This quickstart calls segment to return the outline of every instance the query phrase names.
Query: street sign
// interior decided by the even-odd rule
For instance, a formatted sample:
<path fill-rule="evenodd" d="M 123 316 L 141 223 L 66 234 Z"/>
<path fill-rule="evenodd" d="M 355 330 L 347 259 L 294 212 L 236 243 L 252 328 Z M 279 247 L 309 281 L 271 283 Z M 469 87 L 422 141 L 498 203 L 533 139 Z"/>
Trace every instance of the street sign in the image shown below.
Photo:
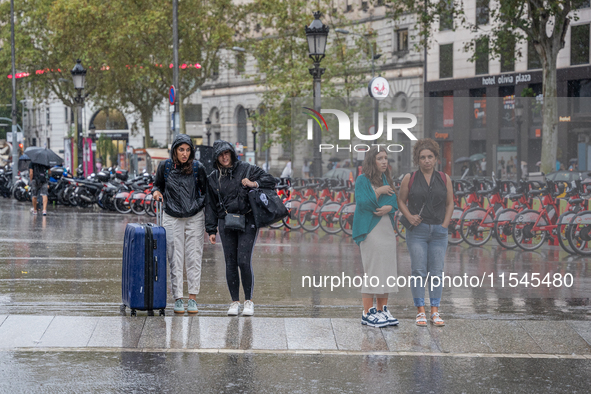
<path fill-rule="evenodd" d="M 21 132 L 17 132 L 17 142 L 19 142 L 19 143 L 23 142 L 23 133 Z M 13 136 L 12 138 L 13 133 L 12 132 L 8 132 L 6 133 L 7 137 L 6 136 L 7 141 L 13 142 L 12 141 Z"/>
<path fill-rule="evenodd" d="M 174 105 L 175 103 L 176 95 L 176 91 L 174 86 L 170 86 L 169 93 L 169 99 L 170 105 Z"/>
<path fill-rule="evenodd" d="M 369 83 L 368 88 L 369 96 L 377 100 L 383 100 L 387 98 L 389 94 L 390 90 L 389 82 L 385 78 L 381 77 L 374 77 Z"/>

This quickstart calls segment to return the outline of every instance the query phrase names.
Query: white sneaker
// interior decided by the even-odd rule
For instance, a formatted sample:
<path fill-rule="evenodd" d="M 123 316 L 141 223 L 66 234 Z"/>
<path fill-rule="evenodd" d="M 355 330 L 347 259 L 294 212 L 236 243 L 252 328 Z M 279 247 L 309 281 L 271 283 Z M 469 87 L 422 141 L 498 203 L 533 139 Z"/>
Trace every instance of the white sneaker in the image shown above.
<path fill-rule="evenodd" d="M 246 301 L 245 301 L 243 310 L 242 315 L 245 316 L 253 316 L 254 312 L 254 304 L 252 301 L 248 300 Z"/>
<path fill-rule="evenodd" d="M 240 306 L 240 302 L 238 301 L 236 301 L 231 304 L 229 309 L 227 313 L 230 316 L 237 316 L 239 312 Z"/>

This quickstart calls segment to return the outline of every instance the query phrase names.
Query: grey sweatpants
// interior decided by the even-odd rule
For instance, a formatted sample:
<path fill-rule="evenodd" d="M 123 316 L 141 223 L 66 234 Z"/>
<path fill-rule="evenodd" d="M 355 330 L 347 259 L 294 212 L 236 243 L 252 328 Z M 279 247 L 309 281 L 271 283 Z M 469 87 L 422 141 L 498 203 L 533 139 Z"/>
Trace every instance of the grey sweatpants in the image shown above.
<path fill-rule="evenodd" d="M 163 226 L 166 230 L 167 250 L 167 258 L 170 268 L 171 286 L 174 299 L 183 298 L 183 269 L 186 268 L 188 288 L 189 294 L 198 294 L 200 289 L 200 284 L 202 260 L 205 227 L 203 210 L 191 217 L 185 218 L 176 218 L 163 213 Z"/>

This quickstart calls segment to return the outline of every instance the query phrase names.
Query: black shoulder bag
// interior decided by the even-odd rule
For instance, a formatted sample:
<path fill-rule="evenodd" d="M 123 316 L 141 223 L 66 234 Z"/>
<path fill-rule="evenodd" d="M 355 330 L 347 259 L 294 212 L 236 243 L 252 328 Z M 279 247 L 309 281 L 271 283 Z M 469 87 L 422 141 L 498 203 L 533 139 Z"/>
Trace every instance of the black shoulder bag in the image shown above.
<path fill-rule="evenodd" d="M 220 179 L 218 179 L 218 186 L 217 190 L 218 194 L 219 202 L 226 214 L 225 219 L 225 228 L 230 230 L 244 232 L 246 231 L 245 215 L 237 213 L 229 213 L 224 205 L 222 197 L 219 190 L 221 183 Z M 246 178 L 248 178 L 250 171 L 250 166 L 247 171 Z"/>

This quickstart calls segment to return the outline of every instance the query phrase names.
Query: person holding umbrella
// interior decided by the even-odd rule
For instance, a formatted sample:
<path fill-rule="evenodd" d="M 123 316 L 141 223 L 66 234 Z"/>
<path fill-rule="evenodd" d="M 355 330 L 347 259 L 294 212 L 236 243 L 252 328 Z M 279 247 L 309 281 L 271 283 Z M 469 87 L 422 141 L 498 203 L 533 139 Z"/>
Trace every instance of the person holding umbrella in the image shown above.
<path fill-rule="evenodd" d="M 34 163 L 31 161 L 29 164 L 29 177 L 31 181 L 31 185 L 32 205 L 31 212 L 33 215 L 37 215 L 38 198 L 42 196 L 43 204 L 43 210 L 42 212 L 43 216 L 47 216 L 48 188 L 48 173 L 49 167 Z"/>
<path fill-rule="evenodd" d="M 57 165 L 61 165 L 63 161 L 59 156 L 49 149 L 34 147 L 30 147 L 24 152 L 31 160 L 29 167 L 29 174 L 31 182 L 31 190 L 33 207 L 31 209 L 32 214 L 37 214 L 37 203 L 38 197 L 42 197 L 43 201 L 43 216 L 46 216 L 48 196 L 48 184 L 49 180 L 48 171 L 50 167 Z"/>

